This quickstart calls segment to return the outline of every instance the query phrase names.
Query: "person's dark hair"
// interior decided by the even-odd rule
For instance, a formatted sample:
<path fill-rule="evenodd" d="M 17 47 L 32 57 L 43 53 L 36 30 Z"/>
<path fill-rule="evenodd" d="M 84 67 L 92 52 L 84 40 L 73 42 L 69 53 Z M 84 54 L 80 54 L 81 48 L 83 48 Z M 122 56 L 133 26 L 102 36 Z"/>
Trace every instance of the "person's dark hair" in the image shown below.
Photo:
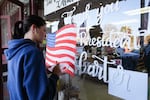
<path fill-rule="evenodd" d="M 40 27 L 46 24 L 44 19 L 42 17 L 35 15 L 31 15 L 27 17 L 26 16 L 25 20 L 21 21 L 17 21 L 14 26 L 14 34 L 12 35 L 13 39 L 19 39 L 24 37 L 24 34 L 28 32 L 31 26 L 31 25 L 35 24 L 34 25 L 39 28 Z"/>
<path fill-rule="evenodd" d="M 38 16 L 34 15 L 31 15 L 27 17 L 23 22 L 23 33 L 24 33 L 28 32 L 32 24 L 36 25 L 37 28 L 38 26 L 38 28 L 46 24 L 44 19 Z"/>

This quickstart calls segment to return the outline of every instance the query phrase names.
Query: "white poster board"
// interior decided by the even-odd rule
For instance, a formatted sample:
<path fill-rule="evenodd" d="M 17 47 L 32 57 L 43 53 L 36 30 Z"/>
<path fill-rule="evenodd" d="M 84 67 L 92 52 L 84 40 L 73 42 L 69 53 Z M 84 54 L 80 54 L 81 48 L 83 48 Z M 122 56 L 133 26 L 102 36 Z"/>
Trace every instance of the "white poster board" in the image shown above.
<path fill-rule="evenodd" d="M 118 68 L 109 68 L 109 75 L 108 90 L 109 94 L 113 95 L 120 98 L 127 100 L 147 100 L 148 96 L 148 74 L 146 73 L 139 72 L 127 70 L 124 70 L 122 66 L 120 64 Z"/>
<path fill-rule="evenodd" d="M 70 5 L 80 0 L 44 0 L 44 15 L 47 15 L 51 13 L 61 9 Z"/>

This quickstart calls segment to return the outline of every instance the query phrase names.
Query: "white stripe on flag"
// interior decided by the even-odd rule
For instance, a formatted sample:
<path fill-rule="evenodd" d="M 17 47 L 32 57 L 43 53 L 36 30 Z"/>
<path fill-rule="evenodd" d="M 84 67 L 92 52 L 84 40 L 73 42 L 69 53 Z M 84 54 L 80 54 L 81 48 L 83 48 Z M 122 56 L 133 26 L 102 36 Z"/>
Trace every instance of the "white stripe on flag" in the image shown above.
<path fill-rule="evenodd" d="M 65 37 L 57 38 L 56 42 L 63 40 L 67 40 L 65 41 L 70 40 L 76 41 L 76 37 L 72 36 L 67 36 Z"/>
<path fill-rule="evenodd" d="M 58 43 L 60 44 L 56 44 L 55 47 L 66 46 L 67 47 L 76 48 L 76 45 L 68 43 Z"/>
<path fill-rule="evenodd" d="M 65 51 L 65 49 L 61 50 L 57 50 L 53 51 L 53 50 L 46 49 L 47 52 L 51 54 L 56 55 L 67 54 L 73 56 L 71 55 L 75 55 L 75 53 L 71 51 L 66 49 Z"/>

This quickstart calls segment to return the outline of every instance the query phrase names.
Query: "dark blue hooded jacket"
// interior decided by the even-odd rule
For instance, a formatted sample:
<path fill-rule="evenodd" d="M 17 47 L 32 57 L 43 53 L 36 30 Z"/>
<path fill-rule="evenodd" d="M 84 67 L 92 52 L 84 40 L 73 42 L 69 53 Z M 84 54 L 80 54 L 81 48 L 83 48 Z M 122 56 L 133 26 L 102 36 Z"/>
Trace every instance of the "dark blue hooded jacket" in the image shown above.
<path fill-rule="evenodd" d="M 53 100 L 52 98 L 54 97 L 56 90 L 56 84 L 59 76 L 52 74 L 50 78 L 48 78 L 46 73 L 44 57 L 43 58 L 43 53 L 39 50 L 34 42 L 28 39 L 15 39 L 17 40 L 12 40 L 8 42 L 8 49 L 4 51 L 5 53 L 5 55 L 8 61 L 8 79 L 7 84 L 9 92 L 10 98 L 12 100 Z"/>

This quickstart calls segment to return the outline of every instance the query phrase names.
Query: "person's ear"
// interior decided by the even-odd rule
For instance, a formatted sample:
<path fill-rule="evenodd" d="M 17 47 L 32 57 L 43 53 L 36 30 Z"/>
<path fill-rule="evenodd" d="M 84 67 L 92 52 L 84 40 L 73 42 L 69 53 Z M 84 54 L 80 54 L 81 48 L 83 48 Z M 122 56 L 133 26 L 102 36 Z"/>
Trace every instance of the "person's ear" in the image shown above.
<path fill-rule="evenodd" d="M 37 30 L 36 25 L 32 24 L 31 27 L 32 33 L 36 33 L 36 28 Z"/>

